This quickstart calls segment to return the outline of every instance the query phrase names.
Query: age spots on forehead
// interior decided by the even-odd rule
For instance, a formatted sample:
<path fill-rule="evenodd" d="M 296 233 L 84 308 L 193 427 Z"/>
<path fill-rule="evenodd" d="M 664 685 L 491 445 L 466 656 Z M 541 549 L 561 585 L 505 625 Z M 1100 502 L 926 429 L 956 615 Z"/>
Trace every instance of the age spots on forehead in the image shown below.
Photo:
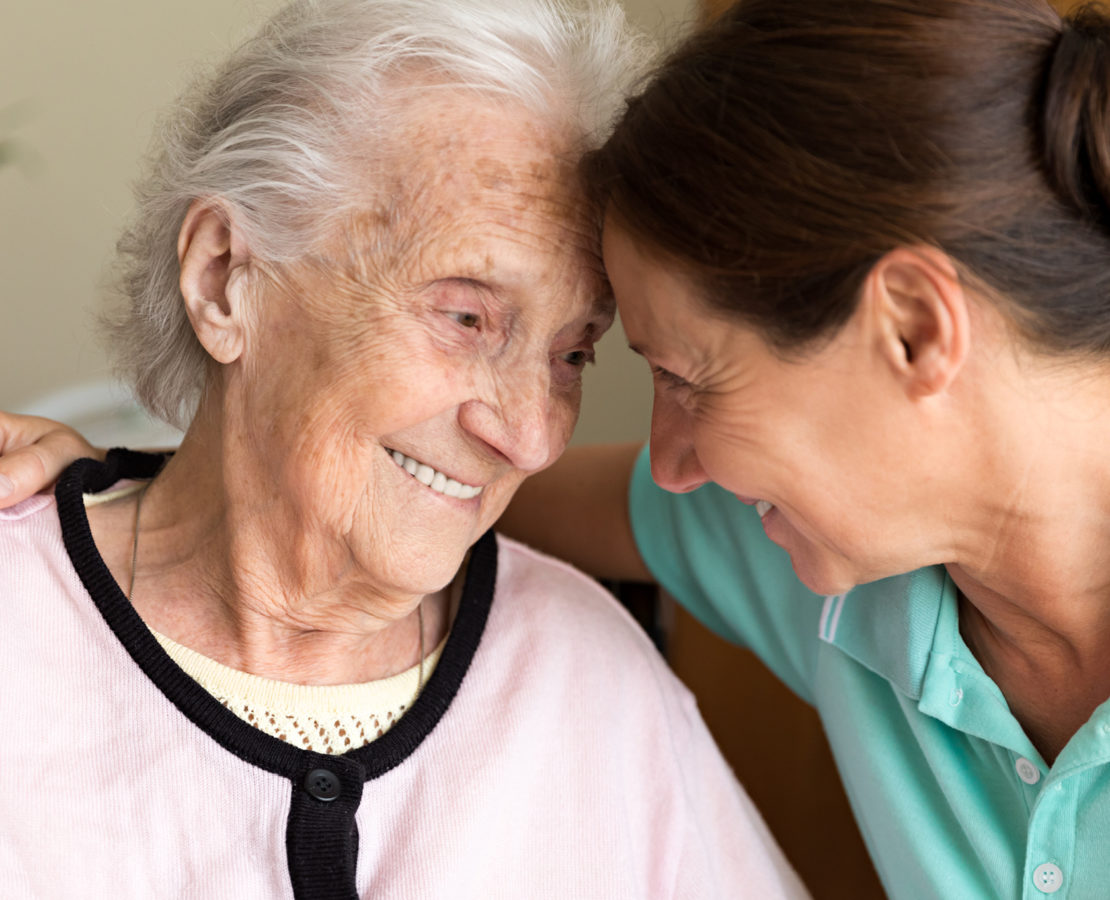
<path fill-rule="evenodd" d="M 510 141 L 506 139 L 505 155 L 501 157 L 486 155 L 478 156 L 470 167 L 470 171 L 478 185 L 483 188 L 499 191 L 519 190 L 531 194 L 541 193 L 547 188 L 566 190 L 578 186 L 573 165 L 560 158 L 556 137 L 552 136 L 551 141 L 547 143 L 523 141 L 510 146 Z M 507 160 L 514 157 L 513 164 Z"/>
<path fill-rule="evenodd" d="M 441 183 L 446 184 L 459 180 L 487 190 L 502 191 L 526 189 L 526 185 L 552 180 L 559 167 L 554 156 L 563 142 L 554 121 L 537 117 L 524 107 L 485 98 L 463 95 L 446 104 L 443 97 L 432 98 L 415 106 L 400 129 L 403 136 L 398 143 L 399 163 L 407 168 L 418 167 L 437 174 Z"/>
<path fill-rule="evenodd" d="M 570 227 L 580 216 L 584 206 L 583 193 L 578 186 L 573 168 L 564 165 L 547 149 L 539 155 L 532 154 L 510 162 L 503 158 L 486 156 L 476 159 L 471 169 L 473 180 L 470 186 L 479 200 L 491 203 L 503 214 L 516 215 L 532 214 L 553 218 Z"/>
<path fill-rule="evenodd" d="M 497 254 L 516 242 L 523 252 L 539 251 L 563 260 L 574 246 L 596 256 L 597 237 L 576 170 L 577 158 L 555 122 L 503 101 L 457 92 L 425 94 L 408 106 L 395 122 L 367 192 L 367 206 L 355 213 L 344 249 L 364 282 L 392 275 L 420 277 L 436 255 L 466 260 L 458 275 L 479 278 L 497 268 Z M 492 239 L 500 242 L 496 251 L 487 246 Z"/>
<path fill-rule="evenodd" d="M 513 174 L 509 167 L 503 160 L 487 157 L 478 158 L 471 169 L 479 187 L 494 191 L 510 191 L 514 185 Z"/>

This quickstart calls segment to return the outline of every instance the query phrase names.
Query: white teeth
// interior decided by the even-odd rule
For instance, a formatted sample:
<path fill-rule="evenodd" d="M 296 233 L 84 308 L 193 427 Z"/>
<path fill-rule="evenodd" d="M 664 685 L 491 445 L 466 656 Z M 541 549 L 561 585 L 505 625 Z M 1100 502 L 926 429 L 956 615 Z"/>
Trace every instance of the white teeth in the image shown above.
<path fill-rule="evenodd" d="M 395 450 L 386 450 L 395 463 L 422 484 L 437 492 L 453 498 L 468 499 L 475 497 L 482 492 L 482 487 L 463 484 L 424 464 Z"/>
<path fill-rule="evenodd" d="M 755 507 L 761 519 L 767 515 L 774 507 L 770 502 L 763 500 L 759 500 L 755 502 Z"/>

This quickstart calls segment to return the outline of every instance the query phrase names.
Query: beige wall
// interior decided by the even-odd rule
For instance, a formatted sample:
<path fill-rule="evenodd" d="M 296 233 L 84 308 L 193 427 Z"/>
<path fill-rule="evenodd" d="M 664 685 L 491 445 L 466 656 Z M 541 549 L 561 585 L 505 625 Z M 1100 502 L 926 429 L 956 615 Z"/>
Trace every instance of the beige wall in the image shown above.
<path fill-rule="evenodd" d="M 647 440 L 651 409 L 651 383 L 646 363 L 628 350 L 619 322 L 599 344 L 597 365 L 589 371 L 586 377 L 581 416 L 572 443 L 639 440 Z M 661 44 L 669 43 L 681 36 L 698 13 L 695 0 L 623 0 L 631 19 L 654 35 Z"/>
<path fill-rule="evenodd" d="M 0 408 L 18 408 L 66 386 L 106 376 L 110 368 L 91 326 L 105 265 L 130 204 L 129 183 L 157 112 L 177 93 L 190 69 L 219 54 L 256 18 L 278 5 L 278 0 L 193 0 L 186 4 L 130 0 L 102 0 L 96 3 L 18 0 L 8 6 L 0 38 L 0 161 L 0 274 L 3 280 L 0 327 Z M 587 377 L 587 398 L 578 440 L 626 439 L 644 435 L 650 410 L 646 377 L 617 334 L 603 342 L 600 364 Z M 692 7 L 690 0 L 627 0 L 630 16 L 663 39 L 677 32 Z"/>

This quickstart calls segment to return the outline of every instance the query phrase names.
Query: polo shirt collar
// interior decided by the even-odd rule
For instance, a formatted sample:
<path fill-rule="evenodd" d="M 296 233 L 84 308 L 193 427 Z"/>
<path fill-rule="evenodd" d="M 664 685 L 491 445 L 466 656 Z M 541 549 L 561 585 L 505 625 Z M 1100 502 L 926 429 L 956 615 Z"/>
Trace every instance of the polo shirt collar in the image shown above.
<path fill-rule="evenodd" d="M 918 711 L 962 732 L 979 737 L 1034 759 L 1040 757 L 1011 712 L 1001 691 L 976 660 L 959 633 L 957 591 L 943 566 L 934 566 L 857 587 L 846 594 L 826 599 L 820 623 L 819 637 L 887 681 L 904 696 L 917 703 Z"/>
<path fill-rule="evenodd" d="M 821 617 L 819 637 L 867 668 L 891 682 L 901 693 L 915 700 L 921 699 L 926 672 L 933 649 L 941 609 L 946 600 L 955 601 L 955 589 L 942 566 L 923 569 L 859 586 L 845 594 L 827 598 Z"/>

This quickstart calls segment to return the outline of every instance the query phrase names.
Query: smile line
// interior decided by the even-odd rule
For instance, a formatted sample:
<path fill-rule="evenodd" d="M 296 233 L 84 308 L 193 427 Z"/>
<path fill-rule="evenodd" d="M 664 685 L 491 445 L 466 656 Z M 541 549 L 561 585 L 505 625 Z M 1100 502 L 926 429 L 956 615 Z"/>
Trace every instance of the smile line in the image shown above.
<path fill-rule="evenodd" d="M 466 485 L 423 463 L 396 450 L 384 448 L 398 467 L 403 469 L 418 482 L 436 492 L 446 496 L 465 500 L 478 496 L 484 489 L 480 486 Z"/>

